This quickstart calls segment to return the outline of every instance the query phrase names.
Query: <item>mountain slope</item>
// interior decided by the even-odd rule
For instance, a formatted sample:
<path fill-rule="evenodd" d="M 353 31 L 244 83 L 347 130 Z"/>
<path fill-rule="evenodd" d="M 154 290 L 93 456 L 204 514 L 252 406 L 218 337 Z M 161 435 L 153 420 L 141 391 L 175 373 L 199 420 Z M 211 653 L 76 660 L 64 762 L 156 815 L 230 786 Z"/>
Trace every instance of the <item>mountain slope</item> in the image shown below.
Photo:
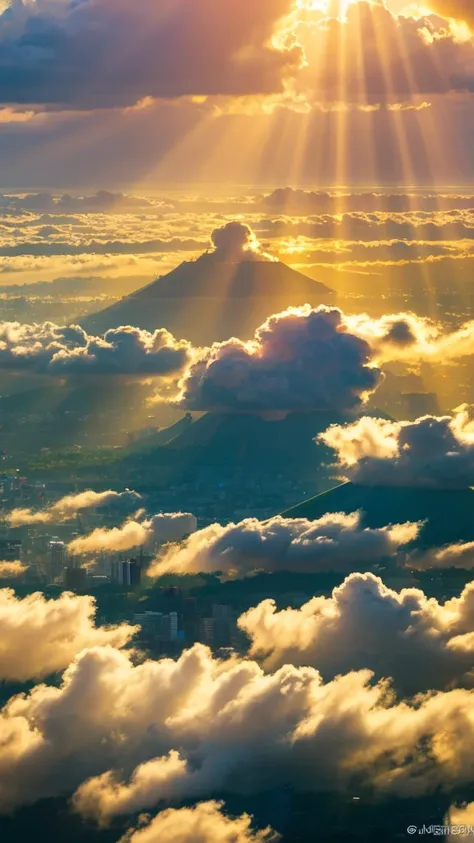
<path fill-rule="evenodd" d="M 256 261 L 227 262 L 219 260 L 212 253 L 202 255 L 198 260 L 184 263 L 165 276 L 98 313 L 88 315 L 80 323 L 90 333 L 100 334 L 113 327 L 129 324 L 149 330 L 164 326 L 178 337 L 184 337 L 197 344 L 205 344 L 226 339 L 234 335 L 248 339 L 257 327 L 270 315 L 289 306 L 298 306 L 307 303 L 315 306 L 332 300 L 333 291 L 280 262 Z"/>
<path fill-rule="evenodd" d="M 373 528 L 385 526 L 389 523 L 402 523 L 408 521 L 425 521 L 418 543 L 421 547 L 432 547 L 460 541 L 474 541 L 474 489 L 452 490 L 424 489 L 409 487 L 378 487 L 357 485 L 347 482 L 309 500 L 305 501 L 283 513 L 286 517 L 303 517 L 316 520 L 328 512 L 352 512 L 362 509 L 364 526 Z"/>

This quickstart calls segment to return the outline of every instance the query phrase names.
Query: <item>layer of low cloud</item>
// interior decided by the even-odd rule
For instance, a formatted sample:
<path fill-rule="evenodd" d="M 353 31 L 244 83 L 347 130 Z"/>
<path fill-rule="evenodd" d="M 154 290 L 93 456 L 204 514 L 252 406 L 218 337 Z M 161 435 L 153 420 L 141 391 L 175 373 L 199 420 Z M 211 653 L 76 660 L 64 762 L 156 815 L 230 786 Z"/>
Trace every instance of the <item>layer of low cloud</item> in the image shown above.
<path fill-rule="evenodd" d="M 352 424 L 332 426 L 318 438 L 336 452 L 341 473 L 347 478 L 356 483 L 375 486 L 404 486 L 438 488 L 467 488 L 474 485 L 474 424 L 471 420 L 469 408 L 461 408 L 454 416 L 426 416 L 411 422 L 394 422 L 367 417 L 362 418 Z"/>
<path fill-rule="evenodd" d="M 87 647 L 108 645 L 119 648 L 125 646 L 133 636 L 135 628 L 125 624 L 114 627 L 96 627 L 95 622 L 95 600 L 89 596 L 80 596 L 64 593 L 57 599 L 47 599 L 40 593 L 32 594 L 22 599 L 18 598 L 13 590 L 2 588 L 0 592 L 0 679 L 5 680 L 23 681 L 33 678 L 40 678 L 64 669 L 77 654 Z"/>
<path fill-rule="evenodd" d="M 177 542 L 196 530 L 197 526 L 196 517 L 190 513 L 160 513 L 151 517 L 140 520 L 130 519 L 120 526 L 109 529 L 100 527 L 95 529 L 89 534 L 72 540 L 68 545 L 68 552 L 72 555 L 87 555 L 103 552 L 117 552 L 131 550 L 149 544 L 163 544 L 171 542 Z"/>
<path fill-rule="evenodd" d="M 67 495 L 51 505 L 41 510 L 35 510 L 28 508 L 18 508 L 11 511 L 4 516 L 10 526 L 15 527 L 30 524 L 60 523 L 72 519 L 80 512 L 113 504 L 127 504 L 134 505 L 142 498 L 138 493 L 128 490 L 120 493 L 112 490 L 101 492 L 96 492 L 91 489 L 77 494 Z"/>
<path fill-rule="evenodd" d="M 459 685 L 474 686 L 474 582 L 467 585 L 459 598 L 453 598 L 442 604 L 434 598 L 429 598 L 418 588 L 405 588 L 399 593 L 385 586 L 381 579 L 369 573 L 351 575 L 328 597 L 315 597 L 298 609 L 277 610 L 273 600 L 266 600 L 244 614 L 239 620 L 239 625 L 251 638 L 250 655 L 264 660 L 266 668 L 274 670 L 285 664 L 310 665 L 320 670 L 326 681 L 342 673 L 369 667 L 379 679 L 390 677 L 401 696 L 435 688 L 443 689 Z"/>
<path fill-rule="evenodd" d="M 379 562 L 416 538 L 420 525 L 413 523 L 392 525 L 379 529 L 369 529 L 361 526 L 359 513 L 345 514 L 326 514 L 317 521 L 276 517 L 263 522 L 253 518 L 227 525 L 213 524 L 193 533 L 179 547 L 171 545 L 157 560 L 150 570 L 151 574 L 177 573 L 221 572 L 225 578 L 242 578 L 260 571 L 268 573 L 277 571 L 310 572 L 348 571 Z"/>

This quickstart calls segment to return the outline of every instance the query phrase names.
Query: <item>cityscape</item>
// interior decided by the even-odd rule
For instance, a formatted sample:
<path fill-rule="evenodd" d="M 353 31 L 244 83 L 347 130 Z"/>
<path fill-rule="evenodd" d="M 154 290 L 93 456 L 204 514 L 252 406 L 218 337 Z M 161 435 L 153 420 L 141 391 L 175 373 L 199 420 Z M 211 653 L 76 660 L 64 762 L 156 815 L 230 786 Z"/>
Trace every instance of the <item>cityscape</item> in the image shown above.
<path fill-rule="evenodd" d="M 474 12 L 469 0 L 0 0 L 0 843 L 354 843 L 390 843 L 432 837 L 474 840 Z"/>

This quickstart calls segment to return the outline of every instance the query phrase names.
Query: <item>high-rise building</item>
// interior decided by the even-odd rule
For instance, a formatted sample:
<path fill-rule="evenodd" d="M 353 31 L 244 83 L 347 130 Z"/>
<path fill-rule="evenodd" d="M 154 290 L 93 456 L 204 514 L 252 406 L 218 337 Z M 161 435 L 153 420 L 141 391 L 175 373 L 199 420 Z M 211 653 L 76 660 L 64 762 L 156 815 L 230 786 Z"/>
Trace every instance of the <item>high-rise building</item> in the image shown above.
<path fill-rule="evenodd" d="M 62 579 L 66 561 L 66 548 L 64 542 L 55 538 L 49 543 L 50 557 L 50 577 L 52 583 Z"/>
<path fill-rule="evenodd" d="M 178 616 L 176 612 L 171 612 L 167 614 L 151 611 L 146 611 L 143 613 L 138 613 L 134 615 L 134 623 L 141 625 L 143 637 L 152 639 L 159 642 L 169 642 L 176 641 L 178 637 Z"/>
<path fill-rule="evenodd" d="M 21 539 L 11 539 L 2 538 L 0 541 L 0 558 L 4 561 L 13 561 L 22 560 L 23 556 L 23 543 Z"/>
<path fill-rule="evenodd" d="M 112 561 L 111 566 L 111 577 L 112 581 L 121 586 L 137 587 L 140 583 L 141 579 L 141 568 L 136 559 L 125 561 Z"/>
<path fill-rule="evenodd" d="M 85 590 L 87 581 L 87 572 L 85 568 L 69 566 L 64 569 L 64 582 L 66 589 L 74 591 L 81 591 Z"/>

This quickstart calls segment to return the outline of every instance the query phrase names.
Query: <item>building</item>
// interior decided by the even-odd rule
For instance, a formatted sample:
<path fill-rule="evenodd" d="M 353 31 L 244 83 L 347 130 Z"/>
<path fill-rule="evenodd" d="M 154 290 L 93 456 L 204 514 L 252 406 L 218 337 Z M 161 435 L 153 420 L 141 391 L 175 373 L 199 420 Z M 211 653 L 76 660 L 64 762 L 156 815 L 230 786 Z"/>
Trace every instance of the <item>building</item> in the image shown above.
<path fill-rule="evenodd" d="M 145 611 L 147 612 L 135 614 L 133 619 L 135 624 L 141 625 L 141 634 L 143 638 L 149 638 L 159 642 L 172 642 L 178 640 L 178 616 L 176 612 L 171 612 L 167 614 L 151 611 Z"/>
<path fill-rule="evenodd" d="M 125 561 L 117 561 L 115 560 L 111 562 L 111 580 L 118 585 L 126 587 L 136 587 L 140 585 L 141 579 L 141 567 L 135 559 Z"/>
<path fill-rule="evenodd" d="M 86 589 L 87 581 L 87 572 L 85 568 L 71 566 L 67 566 L 64 571 L 64 584 L 67 589 L 73 591 L 83 591 Z"/>
<path fill-rule="evenodd" d="M 66 547 L 63 541 L 54 538 L 49 544 L 50 560 L 50 578 L 51 582 L 57 582 L 58 580 L 62 580 L 66 561 Z"/>
<path fill-rule="evenodd" d="M 0 541 L 0 558 L 4 561 L 21 561 L 23 557 L 23 543 L 21 539 L 8 539 L 2 538 Z"/>

